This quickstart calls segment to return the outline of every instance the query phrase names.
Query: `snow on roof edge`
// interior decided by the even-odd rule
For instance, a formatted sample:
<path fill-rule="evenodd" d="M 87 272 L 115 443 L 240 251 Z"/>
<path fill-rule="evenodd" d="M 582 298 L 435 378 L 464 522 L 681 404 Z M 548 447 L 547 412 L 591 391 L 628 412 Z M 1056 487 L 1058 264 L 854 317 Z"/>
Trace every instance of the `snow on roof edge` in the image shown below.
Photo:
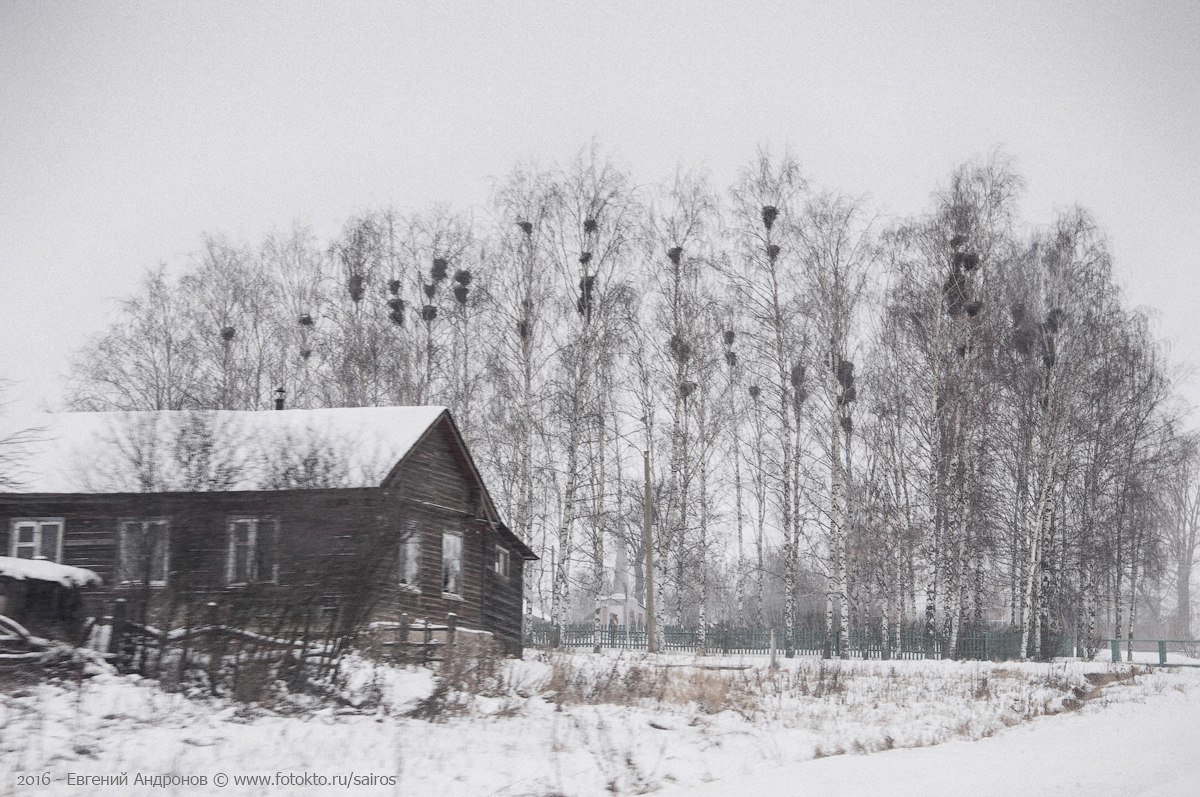
<path fill-rule="evenodd" d="M 33 580 L 58 583 L 66 587 L 80 587 L 102 584 L 102 579 L 93 571 L 83 568 L 61 564 L 46 560 L 28 559 L 0 556 L 0 578 L 10 578 L 16 580 Z"/>

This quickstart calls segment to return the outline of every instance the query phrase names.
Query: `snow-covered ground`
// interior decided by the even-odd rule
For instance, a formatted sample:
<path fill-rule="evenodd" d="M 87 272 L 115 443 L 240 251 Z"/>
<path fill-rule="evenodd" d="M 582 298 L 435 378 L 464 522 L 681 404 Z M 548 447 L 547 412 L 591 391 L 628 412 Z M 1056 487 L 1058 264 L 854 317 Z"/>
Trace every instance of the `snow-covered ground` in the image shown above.
<path fill-rule="evenodd" d="M 1093 682 L 1129 670 L 1104 663 L 1020 664 L 790 660 L 772 674 L 762 658 L 697 660 L 684 656 L 532 655 L 524 662 L 506 662 L 494 671 L 465 670 L 458 681 L 481 695 L 440 690 L 430 671 L 355 663 L 346 694 L 373 702 L 358 709 L 335 709 L 287 699 L 267 708 L 168 693 L 152 681 L 107 673 L 77 682 L 22 685 L 0 680 L 0 793 L 15 788 L 18 776 L 50 773 L 52 783 L 35 789 L 42 794 L 211 793 L 217 772 L 231 778 L 220 794 L 349 793 L 346 786 L 290 788 L 275 784 L 237 784 L 234 777 L 300 774 L 391 778 L 348 790 L 354 794 L 457 795 L 586 795 L 643 793 L 774 794 L 808 790 L 816 777 L 828 779 L 818 794 L 916 793 L 975 794 L 1012 782 L 1028 793 L 1057 793 L 1039 788 L 1031 756 L 1043 755 L 1049 774 L 1068 772 L 1052 759 L 1074 757 L 1071 771 L 1093 774 L 1092 791 L 1114 769 L 1130 784 L 1144 763 L 1120 757 L 1123 725 L 1133 750 L 1160 718 L 1177 735 L 1198 729 L 1187 714 L 1200 718 L 1200 672 L 1158 672 L 1107 685 L 1103 695 L 1077 708 L 1079 695 L 1095 688 Z M 206 777 L 207 788 L 136 786 L 135 774 Z M 122 775 L 130 779 L 126 786 L 80 785 L 80 775 Z M 1166 761 L 1165 752 L 1147 758 L 1150 770 Z M 883 781 L 851 779 L 870 769 Z M 1162 786 L 1161 767 L 1146 777 Z M 1027 721 L 1067 710 L 1058 717 Z"/>
<path fill-rule="evenodd" d="M 1158 797 L 1190 797 L 1200 793 L 1200 673 L 1190 671 L 1171 676 L 1159 673 L 1134 685 L 1112 685 L 1105 696 L 1069 714 L 1040 718 L 983 740 L 953 741 L 931 747 L 889 751 L 867 756 L 841 756 L 785 765 L 749 778 L 719 779 L 705 786 L 663 792 L 664 797 L 693 796 L 812 794 L 827 797 L 868 794 L 877 797 L 939 794 L 1008 797 L 1015 795 L 1154 795 Z"/>

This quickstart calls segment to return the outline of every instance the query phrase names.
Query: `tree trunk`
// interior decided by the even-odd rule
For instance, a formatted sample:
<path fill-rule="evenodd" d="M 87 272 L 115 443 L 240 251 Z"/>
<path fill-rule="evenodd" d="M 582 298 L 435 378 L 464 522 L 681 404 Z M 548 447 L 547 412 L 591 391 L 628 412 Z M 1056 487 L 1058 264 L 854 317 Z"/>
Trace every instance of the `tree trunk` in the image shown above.
<path fill-rule="evenodd" d="M 700 509 L 699 526 L 700 535 L 699 542 L 699 572 L 698 577 L 699 585 L 698 618 L 698 655 L 707 655 L 707 603 L 708 597 L 707 574 L 708 520 L 708 470 L 707 387 L 702 385 L 699 392 L 700 396 L 699 416 L 698 420 L 700 457 L 699 468 Z"/>

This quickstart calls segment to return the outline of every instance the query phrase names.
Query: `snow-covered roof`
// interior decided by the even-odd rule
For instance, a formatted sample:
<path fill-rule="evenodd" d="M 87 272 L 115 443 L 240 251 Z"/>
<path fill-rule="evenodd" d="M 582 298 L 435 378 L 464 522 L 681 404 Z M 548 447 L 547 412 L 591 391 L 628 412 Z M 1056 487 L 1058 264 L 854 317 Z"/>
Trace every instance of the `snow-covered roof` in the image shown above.
<path fill-rule="evenodd" d="M 0 465 L 12 486 L 0 488 L 1 493 L 100 493 L 188 491 L 230 491 L 378 486 L 446 409 L 436 406 L 409 406 L 255 411 L 182 411 L 47 413 L 0 417 L 0 440 L 23 430 L 33 430 L 17 445 L 0 452 Z"/>
<path fill-rule="evenodd" d="M 58 583 L 66 587 L 81 587 L 91 585 L 98 585 L 102 583 L 100 577 L 91 570 L 57 563 L 47 560 L 37 560 L 0 556 L 0 578 L 6 577 L 17 580 L 34 580 Z"/>

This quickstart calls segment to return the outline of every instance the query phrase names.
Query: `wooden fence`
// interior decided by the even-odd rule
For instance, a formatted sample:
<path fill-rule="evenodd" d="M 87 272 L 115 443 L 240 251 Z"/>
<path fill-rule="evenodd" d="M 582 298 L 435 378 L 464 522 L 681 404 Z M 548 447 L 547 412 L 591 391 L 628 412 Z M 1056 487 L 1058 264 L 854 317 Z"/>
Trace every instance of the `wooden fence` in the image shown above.
<path fill-rule="evenodd" d="M 317 634 L 312 638 L 283 638 L 219 623 L 217 603 L 207 603 L 205 621 L 197 626 L 169 630 L 157 628 L 128 620 L 126 600 L 118 599 L 112 603 L 110 612 L 96 623 L 90 635 L 91 646 L 108 654 L 123 669 L 145 671 L 151 660 L 157 667 L 168 649 L 179 657 L 175 665 L 181 674 L 189 665 L 189 654 L 202 643 L 219 656 L 251 650 L 256 653 L 268 651 L 282 652 L 297 663 L 315 660 L 321 666 L 331 662 L 344 650 L 346 638 Z M 367 628 L 369 638 L 373 638 L 390 659 L 404 663 L 426 664 L 443 661 L 448 648 L 464 637 L 492 640 L 492 633 L 459 627 L 457 616 L 451 612 L 443 625 L 401 615 L 400 622 L 375 622 Z"/>
<path fill-rule="evenodd" d="M 400 662 L 425 664 L 444 661 L 446 650 L 468 637 L 478 641 L 490 641 L 494 636 L 489 632 L 459 627 L 457 615 L 449 612 L 445 624 L 435 624 L 422 619 L 401 615 L 399 622 L 375 622 L 369 627 L 372 632 L 382 632 L 391 638 L 383 639 L 382 644 L 392 659 Z"/>
<path fill-rule="evenodd" d="M 170 653 L 173 658 L 171 665 L 179 677 L 196 663 L 194 657 L 199 655 L 206 659 L 205 666 L 214 675 L 221 659 L 231 654 L 236 659 L 247 652 L 255 657 L 278 654 L 296 664 L 311 662 L 322 668 L 333 665 L 342 648 L 337 639 L 282 638 L 224 624 L 218 621 L 219 610 L 217 603 L 207 603 L 204 620 L 198 625 L 175 629 L 161 629 L 128 619 L 128 601 L 118 598 L 111 605 L 110 612 L 98 620 L 91 630 L 89 645 L 106 653 L 119 669 L 161 676 Z"/>

